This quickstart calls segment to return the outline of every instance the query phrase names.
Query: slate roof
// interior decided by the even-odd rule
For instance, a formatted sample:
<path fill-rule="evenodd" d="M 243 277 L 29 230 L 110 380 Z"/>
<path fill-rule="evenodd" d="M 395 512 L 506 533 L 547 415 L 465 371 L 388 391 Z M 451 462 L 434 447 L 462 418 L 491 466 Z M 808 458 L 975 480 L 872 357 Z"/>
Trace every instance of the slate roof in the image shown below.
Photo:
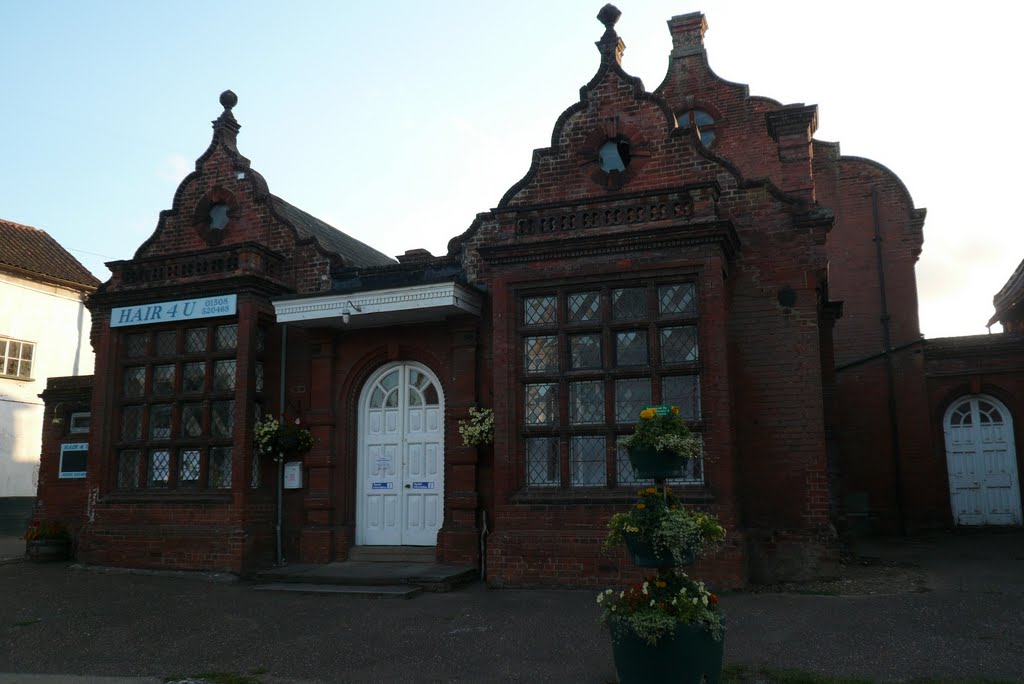
<path fill-rule="evenodd" d="M 0 270 L 6 270 L 68 285 L 79 285 L 79 289 L 94 290 L 101 282 L 56 241 L 44 231 L 28 226 L 0 219 Z"/>
<path fill-rule="evenodd" d="M 1024 261 L 1022 261 L 1004 286 L 993 298 L 993 304 L 996 311 L 988 323 L 989 326 L 1007 319 L 1007 314 L 1024 299 Z"/>
<path fill-rule="evenodd" d="M 365 266 L 388 265 L 398 263 L 395 259 L 389 257 L 289 203 L 277 196 L 271 195 L 276 210 L 304 236 L 316 238 L 323 247 L 342 256 L 345 260 L 347 266 Z"/>

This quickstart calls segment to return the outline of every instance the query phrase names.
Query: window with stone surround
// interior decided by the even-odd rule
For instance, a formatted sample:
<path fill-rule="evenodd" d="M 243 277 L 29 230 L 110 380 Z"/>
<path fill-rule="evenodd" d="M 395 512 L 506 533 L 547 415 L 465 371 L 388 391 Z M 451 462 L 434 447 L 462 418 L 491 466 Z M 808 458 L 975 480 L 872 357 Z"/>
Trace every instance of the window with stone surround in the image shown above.
<path fill-rule="evenodd" d="M 674 280 L 575 286 L 525 294 L 520 299 L 518 322 L 521 431 L 525 484 L 532 489 L 614 488 L 644 484 L 635 479 L 620 440 L 630 434 L 641 410 L 648 405 L 667 404 L 678 405 L 685 419 L 698 434 L 701 426 L 697 292 L 695 282 Z M 702 459 L 694 459 L 681 484 L 702 484 Z"/>
<path fill-rule="evenodd" d="M 121 337 L 119 398 L 114 439 L 118 453 L 116 487 L 121 490 L 147 490 L 210 491 L 229 490 L 232 485 L 233 432 L 237 412 L 235 391 L 244 371 L 237 363 L 239 328 L 238 323 L 200 324 L 195 322 L 172 328 L 125 331 Z M 258 406 L 262 399 L 264 380 L 263 354 L 266 334 L 264 328 L 257 328 L 251 394 Z M 250 478 L 250 484 L 260 485 L 258 475 Z"/>

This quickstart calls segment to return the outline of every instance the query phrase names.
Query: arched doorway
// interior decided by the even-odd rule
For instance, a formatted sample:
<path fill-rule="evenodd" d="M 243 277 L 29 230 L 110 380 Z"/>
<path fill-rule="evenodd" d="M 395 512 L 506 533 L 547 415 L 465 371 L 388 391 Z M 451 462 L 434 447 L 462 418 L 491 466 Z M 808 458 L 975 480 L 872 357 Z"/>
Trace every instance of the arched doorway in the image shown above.
<path fill-rule="evenodd" d="M 441 386 L 434 374 L 421 364 L 406 362 L 385 365 L 368 380 L 361 393 L 359 403 L 356 534 L 356 545 L 397 545 L 434 546 L 443 518 L 444 482 L 443 426 L 444 400 Z"/>
<path fill-rule="evenodd" d="M 969 395 L 956 400 L 945 413 L 944 430 L 951 503 L 954 520 L 957 525 L 1021 525 L 1021 503 L 1011 416 L 1007 408 L 995 398 L 985 395 Z"/>

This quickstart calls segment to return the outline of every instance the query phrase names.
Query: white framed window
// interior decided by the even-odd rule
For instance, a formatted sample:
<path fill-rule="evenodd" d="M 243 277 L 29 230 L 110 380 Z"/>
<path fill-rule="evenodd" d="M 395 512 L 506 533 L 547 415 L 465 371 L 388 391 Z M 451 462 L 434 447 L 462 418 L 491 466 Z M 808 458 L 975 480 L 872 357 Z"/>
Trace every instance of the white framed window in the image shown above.
<path fill-rule="evenodd" d="M 0 336 L 0 377 L 22 380 L 31 380 L 32 364 L 34 356 L 34 343 Z"/>
<path fill-rule="evenodd" d="M 60 456 L 59 474 L 58 475 L 59 479 L 82 479 L 86 477 L 86 471 L 88 447 L 88 443 L 66 443 L 61 445 Z"/>
<path fill-rule="evenodd" d="M 70 415 L 68 430 L 71 433 L 88 433 L 90 430 L 90 426 L 91 414 L 88 412 L 75 412 Z"/>

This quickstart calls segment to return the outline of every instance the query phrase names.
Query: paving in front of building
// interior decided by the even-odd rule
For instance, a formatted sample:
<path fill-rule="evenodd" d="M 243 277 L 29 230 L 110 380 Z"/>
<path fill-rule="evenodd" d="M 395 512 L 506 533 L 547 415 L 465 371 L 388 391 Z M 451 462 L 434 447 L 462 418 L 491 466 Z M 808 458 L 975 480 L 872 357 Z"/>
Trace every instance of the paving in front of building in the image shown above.
<path fill-rule="evenodd" d="M 256 591 L 253 584 L 203 581 L 196 578 L 77 570 L 68 565 L 19 563 L 0 566 L 0 644 L 0 673 L 24 672 L 55 675 L 48 680 L 0 675 L 1 684 L 116 684 L 112 681 L 67 678 L 64 673 L 110 677 L 184 677 L 205 672 L 264 673 L 256 677 L 267 684 L 361 682 L 568 682 L 606 684 L 615 680 L 608 635 L 600 624 L 593 590 L 491 590 L 478 582 L 451 593 L 425 592 L 408 601 Z M 1024 680 L 1024 645 L 1016 636 L 1024 609 L 1024 532 L 949 533 L 860 544 L 851 572 L 867 563 L 878 570 L 868 589 L 834 583 L 838 595 L 766 592 L 732 593 L 722 597 L 728 621 L 726 664 L 791 668 L 827 675 L 894 681 L 915 678 Z M 920 584 L 903 582 L 907 572 L 920 578 Z"/>

